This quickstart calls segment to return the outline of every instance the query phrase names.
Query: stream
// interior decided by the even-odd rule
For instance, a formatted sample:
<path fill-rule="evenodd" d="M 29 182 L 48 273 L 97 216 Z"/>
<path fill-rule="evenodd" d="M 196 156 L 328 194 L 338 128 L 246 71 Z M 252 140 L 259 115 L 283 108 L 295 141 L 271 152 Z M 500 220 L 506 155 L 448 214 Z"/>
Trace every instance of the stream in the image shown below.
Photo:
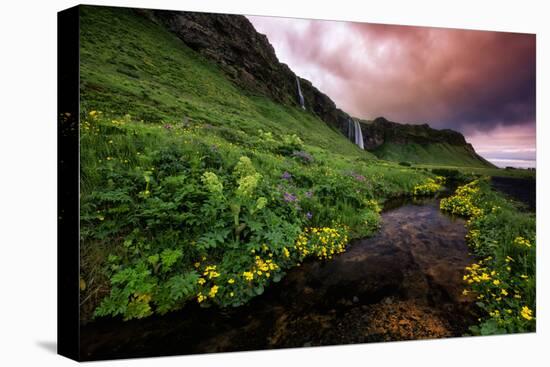
<path fill-rule="evenodd" d="M 463 268 L 473 261 L 465 242 L 466 231 L 464 220 L 442 213 L 439 209 L 439 198 L 421 200 L 401 199 L 388 202 L 381 216 L 381 228 L 373 237 L 352 241 L 346 252 L 329 261 L 322 262 L 311 260 L 289 271 L 281 281 L 268 287 L 263 295 L 257 297 L 245 306 L 233 309 L 201 308 L 194 302 L 181 311 L 134 321 L 102 320 L 81 327 L 81 358 L 88 360 L 266 349 L 449 337 L 462 336 L 476 320 L 470 300 L 463 296 Z"/>

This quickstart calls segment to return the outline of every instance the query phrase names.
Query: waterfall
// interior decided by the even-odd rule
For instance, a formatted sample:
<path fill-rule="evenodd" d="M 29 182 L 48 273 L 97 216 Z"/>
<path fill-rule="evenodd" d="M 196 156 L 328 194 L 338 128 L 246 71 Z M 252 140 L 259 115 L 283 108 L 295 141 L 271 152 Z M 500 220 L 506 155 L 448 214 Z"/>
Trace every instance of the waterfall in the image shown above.
<path fill-rule="evenodd" d="M 364 149 L 364 145 L 363 136 L 360 124 L 359 122 L 350 118 L 348 120 L 348 139 L 353 142 L 357 145 L 362 149 Z"/>
<path fill-rule="evenodd" d="M 361 127 L 358 121 L 354 120 L 355 134 L 355 144 L 356 144 L 362 149 L 364 149 L 364 144 L 362 132 Z"/>
<path fill-rule="evenodd" d="M 299 101 L 301 107 L 305 110 L 305 104 L 303 95 L 301 91 L 300 83 L 298 77 L 296 76 L 297 89 L 298 93 Z"/>

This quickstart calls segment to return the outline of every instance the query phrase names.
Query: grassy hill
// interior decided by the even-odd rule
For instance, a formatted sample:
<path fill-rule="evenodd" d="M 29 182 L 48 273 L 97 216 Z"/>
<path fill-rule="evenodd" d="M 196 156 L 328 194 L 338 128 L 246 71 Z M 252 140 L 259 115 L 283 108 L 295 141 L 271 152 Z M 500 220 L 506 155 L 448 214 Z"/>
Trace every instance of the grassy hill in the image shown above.
<path fill-rule="evenodd" d="M 118 115 L 131 114 L 132 118 L 150 123 L 186 122 L 209 124 L 216 127 L 228 128 L 247 134 L 257 135 L 259 128 L 277 134 L 297 134 L 308 144 L 352 157 L 368 159 L 375 157 L 351 144 L 338 132 L 330 128 L 313 115 L 300 109 L 278 104 L 265 97 L 252 94 L 239 88 L 228 80 L 223 72 L 212 62 L 193 51 L 166 29 L 129 9 L 83 7 L 81 22 L 81 111 L 99 110 L 106 114 Z"/>
<path fill-rule="evenodd" d="M 456 131 L 448 129 L 439 130 L 431 128 L 428 124 L 405 124 L 389 121 L 382 116 L 371 121 L 365 120 L 360 120 L 365 140 L 365 147 L 379 158 L 388 160 L 421 164 L 435 164 L 465 167 L 496 168 L 492 164 L 477 154 L 472 145 L 468 144 L 463 135 Z"/>
<path fill-rule="evenodd" d="M 447 143 L 431 143 L 427 144 L 409 143 L 401 144 L 389 142 L 372 151 L 377 156 L 384 159 L 396 161 L 436 165 L 444 165 L 468 167 L 491 167 L 490 163 L 487 162 L 472 154 L 472 152 L 460 145 L 454 145 Z"/>

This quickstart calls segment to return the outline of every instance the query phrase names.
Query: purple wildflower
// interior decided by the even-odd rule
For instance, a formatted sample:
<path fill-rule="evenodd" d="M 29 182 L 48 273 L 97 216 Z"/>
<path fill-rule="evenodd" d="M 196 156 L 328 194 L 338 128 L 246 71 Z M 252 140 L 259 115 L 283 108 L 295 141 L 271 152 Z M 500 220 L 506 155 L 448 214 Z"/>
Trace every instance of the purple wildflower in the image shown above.
<path fill-rule="evenodd" d="M 313 219 L 312 218 L 312 214 L 311 212 L 307 212 L 306 214 L 306 218 L 309 220 Z"/>
<path fill-rule="evenodd" d="M 293 177 L 292 176 L 289 172 L 285 171 L 281 176 L 282 179 L 289 180 Z"/>
<path fill-rule="evenodd" d="M 285 192 L 283 196 L 285 202 L 293 202 L 297 201 L 297 197 L 294 195 L 288 192 Z"/>

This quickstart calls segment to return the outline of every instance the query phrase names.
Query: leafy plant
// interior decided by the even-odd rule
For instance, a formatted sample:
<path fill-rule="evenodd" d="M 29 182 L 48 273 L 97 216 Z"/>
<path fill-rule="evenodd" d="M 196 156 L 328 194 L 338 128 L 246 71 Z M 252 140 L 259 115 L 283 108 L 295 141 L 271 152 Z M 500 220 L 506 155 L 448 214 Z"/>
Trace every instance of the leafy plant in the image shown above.
<path fill-rule="evenodd" d="M 441 201 L 441 209 L 469 218 L 467 223 L 468 231 L 467 238 L 469 246 L 479 260 L 466 268 L 464 278 L 466 286 L 462 294 L 474 297 L 482 314 L 478 325 L 471 328 L 472 333 L 486 335 L 532 331 L 535 331 L 535 294 L 536 290 L 535 277 L 535 221 L 534 216 L 519 211 L 515 205 L 500 195 L 492 191 L 485 180 L 476 180 L 457 189 L 455 195 Z"/>

